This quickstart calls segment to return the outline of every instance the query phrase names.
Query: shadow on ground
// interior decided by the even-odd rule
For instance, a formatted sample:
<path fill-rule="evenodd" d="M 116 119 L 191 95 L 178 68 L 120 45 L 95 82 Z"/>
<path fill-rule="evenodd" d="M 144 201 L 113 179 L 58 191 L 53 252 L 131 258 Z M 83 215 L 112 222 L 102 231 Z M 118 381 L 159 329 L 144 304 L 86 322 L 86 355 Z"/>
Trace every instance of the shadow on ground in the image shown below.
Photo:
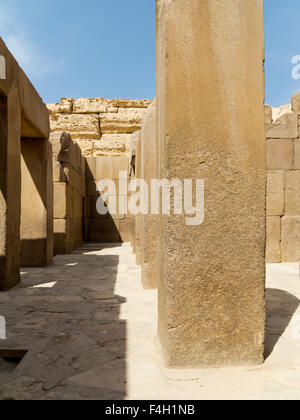
<path fill-rule="evenodd" d="M 265 357 L 267 359 L 272 353 L 277 343 L 284 333 L 290 323 L 292 318 L 298 307 L 300 302 L 298 298 L 291 294 L 282 290 L 270 288 L 266 290 L 266 301 L 267 313 L 266 334 Z"/>
<path fill-rule="evenodd" d="M 22 278 L 22 284 L 9 292 L 0 293 L 0 312 L 6 319 L 8 340 L 0 342 L 0 350 L 15 349 L 29 350 L 12 373 L 7 364 L 2 364 L 6 373 L 2 375 L 0 363 L 0 399 L 46 399 L 81 400 L 96 399 L 123 400 L 126 394 L 126 363 L 125 359 L 126 339 L 126 322 L 119 319 L 120 305 L 125 302 L 123 297 L 115 295 L 114 291 L 120 257 L 114 248 L 96 247 L 88 245 L 70 255 L 56 257 L 54 267 L 25 269 Z M 104 250 L 104 255 L 99 255 L 99 249 Z"/>

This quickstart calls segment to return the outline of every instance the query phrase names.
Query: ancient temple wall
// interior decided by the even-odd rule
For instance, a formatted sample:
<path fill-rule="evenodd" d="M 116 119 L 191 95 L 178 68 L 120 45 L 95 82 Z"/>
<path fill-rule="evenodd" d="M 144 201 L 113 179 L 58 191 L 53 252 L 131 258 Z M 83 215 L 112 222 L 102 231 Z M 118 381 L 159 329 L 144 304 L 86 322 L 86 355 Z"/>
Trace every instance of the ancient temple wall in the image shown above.
<path fill-rule="evenodd" d="M 73 142 L 71 136 L 67 133 L 58 133 L 51 133 L 50 139 L 53 149 L 54 212 L 54 254 L 66 254 L 71 252 L 80 246 L 84 240 L 85 216 L 85 209 L 86 186 L 85 171 L 86 163 L 85 159 L 82 155 L 81 150 L 77 144 Z"/>
<path fill-rule="evenodd" d="M 78 143 L 85 157 L 106 157 L 104 156 L 117 157 L 127 155 L 128 157 L 130 146 L 130 135 L 141 128 L 142 118 L 147 108 L 151 104 L 150 100 L 105 99 L 101 98 L 81 98 L 77 99 L 69 98 L 62 98 L 60 103 L 48 105 L 50 116 L 50 120 L 51 132 L 60 131 L 65 131 L 70 133 L 74 142 Z"/>
<path fill-rule="evenodd" d="M 292 262 L 296 262 L 300 261 L 300 151 L 299 128 L 300 100 L 300 92 L 292 97 L 292 105 L 286 105 L 279 108 L 271 108 L 269 105 L 265 106 L 265 116 L 267 144 L 267 244 L 266 258 L 268 263 Z"/>

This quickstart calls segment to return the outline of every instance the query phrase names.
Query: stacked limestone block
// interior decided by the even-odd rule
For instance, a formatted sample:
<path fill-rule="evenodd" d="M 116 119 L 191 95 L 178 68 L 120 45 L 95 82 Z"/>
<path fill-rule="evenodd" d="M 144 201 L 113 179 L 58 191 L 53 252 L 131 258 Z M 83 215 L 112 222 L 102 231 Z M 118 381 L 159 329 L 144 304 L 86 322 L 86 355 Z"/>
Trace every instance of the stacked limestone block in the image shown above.
<path fill-rule="evenodd" d="M 134 221 L 132 216 L 128 213 L 127 208 L 128 199 L 129 167 L 129 158 L 126 156 L 105 156 L 101 157 L 90 157 L 86 158 L 86 210 L 87 224 L 86 237 L 88 241 L 93 242 L 111 243 L 112 242 L 132 242 L 133 228 Z M 116 212 L 112 212 L 108 205 L 108 213 L 104 216 L 97 211 L 97 201 L 102 199 L 105 204 L 110 204 L 99 192 L 97 186 L 100 180 L 114 180 L 116 188 L 115 195 L 110 196 L 116 200 Z M 120 203 L 124 204 L 124 209 L 120 209 Z M 122 185 L 120 186 L 120 180 Z"/>
<path fill-rule="evenodd" d="M 129 155 L 130 143 L 130 134 L 141 128 L 142 118 L 146 109 L 152 102 L 148 100 L 128 100 L 124 99 L 108 100 L 101 98 L 80 98 L 76 100 L 72 98 L 62 98 L 60 103 L 48 105 L 50 116 L 50 124 L 52 132 L 61 131 L 69 132 L 73 139 L 80 147 L 84 156 L 88 157 L 107 156 L 120 156 Z"/>
<path fill-rule="evenodd" d="M 85 189 L 86 185 L 85 178 L 85 160 L 78 145 L 72 141 L 71 135 L 65 133 L 60 132 L 51 134 L 50 140 L 53 146 L 53 168 L 54 190 L 54 254 L 68 254 L 81 245 L 83 241 L 84 231 L 84 201 L 86 193 Z"/>
<path fill-rule="evenodd" d="M 279 108 L 272 108 L 266 104 L 265 109 L 266 132 L 267 142 L 267 241 L 266 258 L 268 263 L 292 262 L 296 262 L 300 261 L 300 149 L 299 126 L 300 102 L 300 92 L 292 98 L 292 105 L 286 105 Z"/>

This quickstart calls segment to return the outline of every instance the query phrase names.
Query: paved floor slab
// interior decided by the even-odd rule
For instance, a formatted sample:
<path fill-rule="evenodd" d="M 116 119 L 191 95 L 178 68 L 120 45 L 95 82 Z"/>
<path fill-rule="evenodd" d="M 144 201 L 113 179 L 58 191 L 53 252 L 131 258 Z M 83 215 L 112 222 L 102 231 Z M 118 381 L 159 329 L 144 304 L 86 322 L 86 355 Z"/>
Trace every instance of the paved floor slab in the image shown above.
<path fill-rule="evenodd" d="M 159 345 L 156 338 L 157 312 L 157 291 L 143 291 L 141 284 L 141 273 L 129 244 L 118 245 L 87 244 L 70 255 L 56 257 L 53 267 L 26 269 L 22 272 L 22 284 L 10 291 L 0 293 L 0 314 L 5 316 L 7 324 L 7 340 L 0 339 L 0 399 L 174 399 L 300 399 L 300 284 L 298 264 L 276 264 L 267 266 L 267 328 L 266 363 L 261 367 L 197 370 L 170 370 L 164 368 Z M 8 354 L 7 350 L 28 351 L 19 361 L 1 357 Z"/>

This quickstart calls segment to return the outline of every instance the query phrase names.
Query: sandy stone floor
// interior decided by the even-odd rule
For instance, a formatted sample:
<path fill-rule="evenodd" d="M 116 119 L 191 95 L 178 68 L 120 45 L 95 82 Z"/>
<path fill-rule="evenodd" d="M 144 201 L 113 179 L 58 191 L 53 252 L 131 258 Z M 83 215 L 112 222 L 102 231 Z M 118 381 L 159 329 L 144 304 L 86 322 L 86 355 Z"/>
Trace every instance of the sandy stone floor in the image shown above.
<path fill-rule="evenodd" d="M 88 244 L 70 255 L 56 257 L 54 266 L 42 269 L 23 269 L 22 274 L 22 284 L 10 292 L 0 293 L 0 314 L 7 318 L 7 340 L 0 340 L 0 399 L 279 399 L 300 399 L 300 284 L 298 264 L 268 265 L 267 300 L 268 307 L 266 359 L 264 366 L 243 368 L 197 370 L 170 370 L 163 367 L 160 350 L 156 338 L 156 291 L 142 291 L 140 280 L 141 273 L 129 244 L 115 245 Z"/>

